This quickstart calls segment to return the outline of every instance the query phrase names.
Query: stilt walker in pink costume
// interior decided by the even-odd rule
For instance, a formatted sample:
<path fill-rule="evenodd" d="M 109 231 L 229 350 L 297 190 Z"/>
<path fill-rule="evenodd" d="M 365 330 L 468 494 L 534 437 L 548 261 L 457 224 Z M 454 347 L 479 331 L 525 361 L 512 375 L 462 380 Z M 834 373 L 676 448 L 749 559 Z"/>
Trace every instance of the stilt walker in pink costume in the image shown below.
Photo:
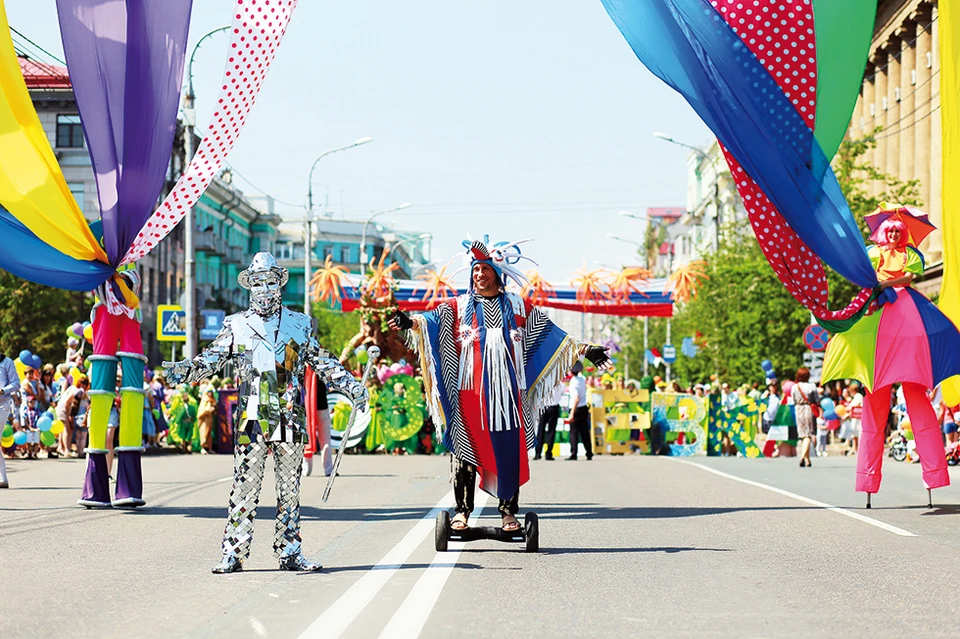
<path fill-rule="evenodd" d="M 141 331 L 141 314 L 137 297 L 140 287 L 140 278 L 133 264 L 121 268 L 116 276 L 99 287 L 96 292 L 97 302 L 91 314 L 94 336 L 94 354 L 90 356 L 91 400 L 89 422 L 89 446 L 87 450 L 87 468 L 82 494 L 77 504 L 88 507 L 137 507 L 145 504 L 142 495 L 142 475 L 141 471 L 143 398 L 144 394 L 143 375 L 146 358 L 143 354 Z M 120 391 L 121 401 L 119 430 L 120 444 L 115 450 L 117 461 L 116 496 L 111 502 L 109 495 L 109 469 L 106 462 L 107 446 L 106 440 L 107 424 L 117 391 L 116 379 L 118 368 L 121 373 Z"/>
<path fill-rule="evenodd" d="M 960 373 L 960 332 L 925 296 L 910 287 L 915 278 L 924 272 L 923 256 L 915 247 L 918 232 L 907 225 L 918 228 L 917 219 L 905 213 L 884 220 L 870 237 L 878 244 L 870 248 L 868 253 L 883 288 L 892 288 L 896 294 L 895 301 L 860 319 L 849 331 L 835 335 L 828 344 L 823 369 L 823 381 L 854 378 L 863 383 L 866 390 L 862 418 L 862 428 L 857 463 L 856 491 L 868 493 L 868 498 L 880 488 L 886 424 L 890 409 L 893 383 L 902 385 L 921 463 L 924 486 L 929 490 L 949 485 L 950 481 L 938 421 L 926 392 L 949 377 Z M 880 212 L 900 208 L 882 203 Z M 915 210 L 922 222 L 926 216 Z"/>

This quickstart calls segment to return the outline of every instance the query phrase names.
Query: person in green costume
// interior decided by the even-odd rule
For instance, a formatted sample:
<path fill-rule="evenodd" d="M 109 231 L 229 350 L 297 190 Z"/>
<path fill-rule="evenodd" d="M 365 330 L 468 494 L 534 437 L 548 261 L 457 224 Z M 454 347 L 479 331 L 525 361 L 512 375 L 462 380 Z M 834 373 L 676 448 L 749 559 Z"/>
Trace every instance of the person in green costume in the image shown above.
<path fill-rule="evenodd" d="M 197 418 L 198 403 L 189 392 L 189 387 L 185 384 L 178 386 L 178 391 L 171 401 L 169 412 L 169 420 L 170 428 L 167 441 L 181 448 L 182 452 L 188 453 L 199 449 L 200 445 Z"/>

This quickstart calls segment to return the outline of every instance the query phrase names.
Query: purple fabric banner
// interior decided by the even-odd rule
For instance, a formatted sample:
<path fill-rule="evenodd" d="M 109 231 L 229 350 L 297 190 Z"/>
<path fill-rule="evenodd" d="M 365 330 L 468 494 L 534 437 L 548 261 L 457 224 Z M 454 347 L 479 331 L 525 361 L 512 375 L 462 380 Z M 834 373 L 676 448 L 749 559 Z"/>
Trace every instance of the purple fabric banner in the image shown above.
<path fill-rule="evenodd" d="M 176 124 L 192 0 L 57 0 L 62 39 L 68 67 L 96 177 L 103 224 L 104 246 L 111 264 L 117 266 L 152 213 L 162 188 L 171 153 Z"/>

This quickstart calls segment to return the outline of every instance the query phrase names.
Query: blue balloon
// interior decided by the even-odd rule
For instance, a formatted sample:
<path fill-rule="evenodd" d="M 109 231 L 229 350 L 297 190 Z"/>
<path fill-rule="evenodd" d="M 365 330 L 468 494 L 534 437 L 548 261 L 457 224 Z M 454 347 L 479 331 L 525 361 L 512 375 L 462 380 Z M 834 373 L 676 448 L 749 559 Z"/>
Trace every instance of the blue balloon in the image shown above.
<path fill-rule="evenodd" d="M 38 418 L 37 422 L 37 426 L 40 431 L 47 431 L 51 430 L 53 421 L 53 416 L 49 412 L 45 412 Z"/>
<path fill-rule="evenodd" d="M 22 445 L 26 444 L 27 440 L 27 433 L 23 431 L 19 431 L 14 434 L 14 443 L 17 445 Z"/>
<path fill-rule="evenodd" d="M 761 362 L 761 367 L 764 371 L 768 371 L 773 369 L 773 365 L 771 361 L 768 359 L 766 359 Z"/>
<path fill-rule="evenodd" d="M 20 352 L 18 357 L 23 364 L 29 365 L 29 360 L 32 356 L 32 353 L 28 350 L 25 349 Z"/>
<path fill-rule="evenodd" d="M 30 357 L 30 361 L 29 365 L 33 368 L 39 371 L 42 366 L 42 360 L 38 355 L 32 354 Z"/>

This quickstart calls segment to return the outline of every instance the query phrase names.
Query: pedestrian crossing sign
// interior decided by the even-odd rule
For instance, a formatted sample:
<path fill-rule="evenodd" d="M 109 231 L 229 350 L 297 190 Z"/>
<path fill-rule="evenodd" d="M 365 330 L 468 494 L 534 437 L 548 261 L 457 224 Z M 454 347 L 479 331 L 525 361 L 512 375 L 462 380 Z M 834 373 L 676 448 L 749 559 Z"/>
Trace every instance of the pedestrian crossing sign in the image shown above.
<path fill-rule="evenodd" d="M 158 341 L 186 341 L 186 316 L 180 305 L 159 305 L 157 319 L 157 337 Z"/>

